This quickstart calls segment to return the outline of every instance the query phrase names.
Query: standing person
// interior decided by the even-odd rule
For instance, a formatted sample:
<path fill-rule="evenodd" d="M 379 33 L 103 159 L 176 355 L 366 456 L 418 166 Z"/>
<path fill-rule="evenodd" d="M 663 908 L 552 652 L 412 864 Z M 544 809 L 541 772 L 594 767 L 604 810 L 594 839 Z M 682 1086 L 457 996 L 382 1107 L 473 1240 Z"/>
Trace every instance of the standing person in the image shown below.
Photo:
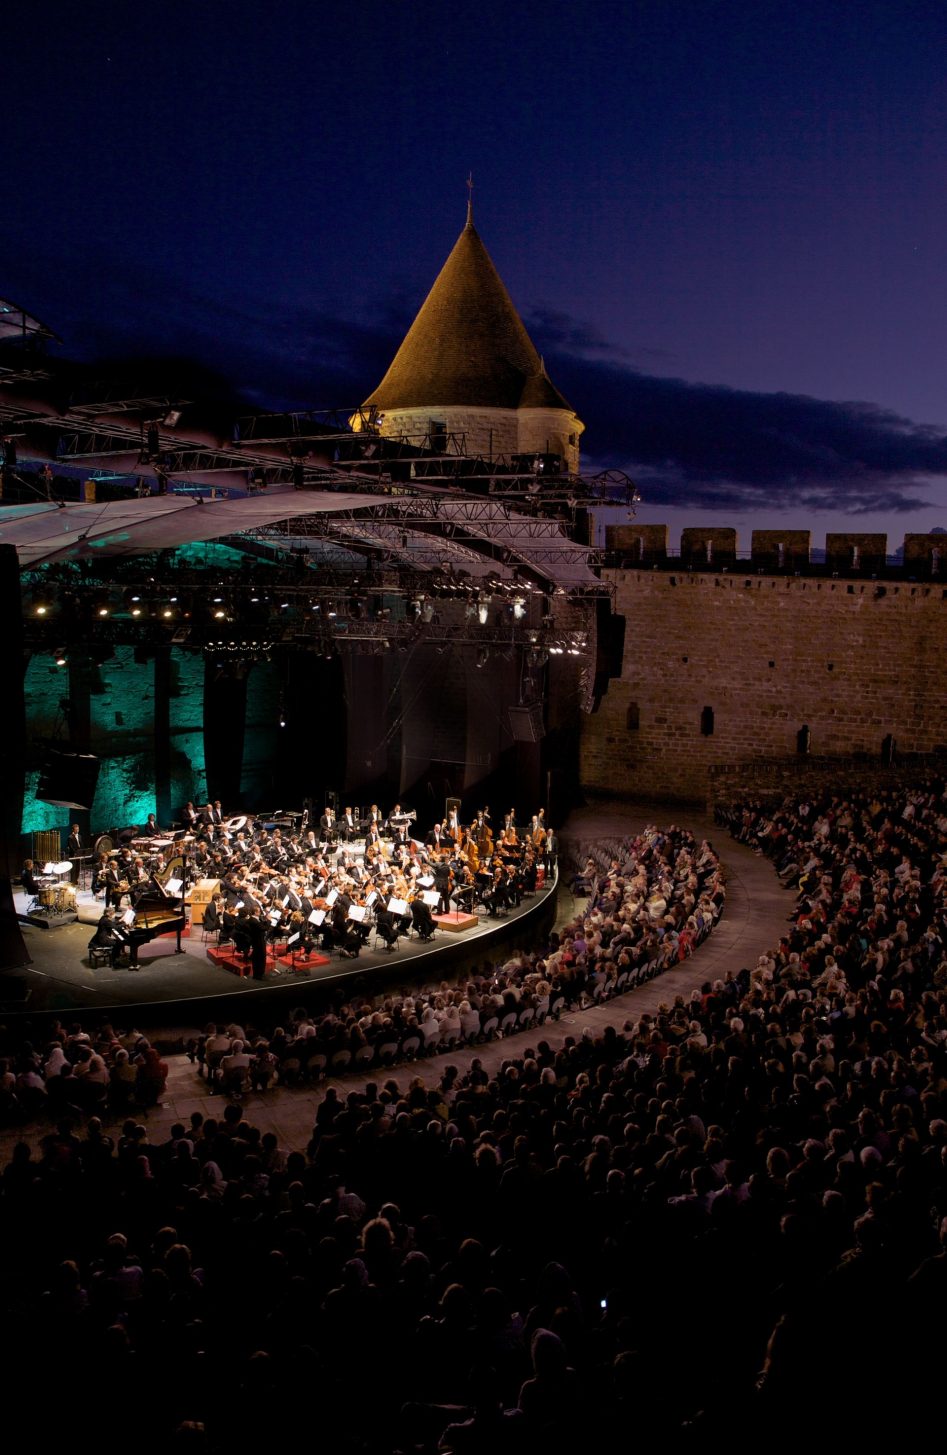
<path fill-rule="evenodd" d="M 266 938 L 265 927 L 259 913 L 255 912 L 248 917 L 245 926 L 247 937 L 249 941 L 252 975 L 255 980 L 264 981 L 266 969 Z"/>
<path fill-rule="evenodd" d="M 551 826 L 546 833 L 544 853 L 544 864 L 547 880 L 554 874 L 558 860 L 559 846 L 558 837 Z"/>
<path fill-rule="evenodd" d="M 82 853 L 82 844 L 79 824 L 72 824 L 67 842 L 66 851 L 66 857 L 71 863 L 70 879 L 73 885 L 77 885 L 79 881 L 80 869 L 80 857 Z"/>
<path fill-rule="evenodd" d="M 439 895 L 438 913 L 447 915 L 450 911 L 450 893 L 452 886 L 452 876 L 449 857 L 446 851 L 439 855 L 434 865 L 434 887 Z"/>

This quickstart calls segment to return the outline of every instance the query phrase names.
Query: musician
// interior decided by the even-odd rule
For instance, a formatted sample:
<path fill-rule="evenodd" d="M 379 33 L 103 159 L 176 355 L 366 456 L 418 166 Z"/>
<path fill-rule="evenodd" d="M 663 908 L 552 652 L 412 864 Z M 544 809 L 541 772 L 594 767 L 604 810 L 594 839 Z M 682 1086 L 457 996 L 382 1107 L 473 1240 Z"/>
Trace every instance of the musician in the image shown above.
<path fill-rule="evenodd" d="M 339 835 L 343 842 L 348 842 L 358 837 L 359 827 L 351 805 L 345 808 L 343 817 L 339 824 Z"/>
<path fill-rule="evenodd" d="M 73 864 L 70 873 L 71 884 L 77 885 L 79 881 L 80 867 L 79 860 L 83 852 L 79 824 L 72 824 L 66 848 L 66 857 Z"/>
<path fill-rule="evenodd" d="M 446 821 L 448 832 L 457 842 L 461 833 L 460 812 L 458 807 L 451 807 L 448 812 Z"/>
<path fill-rule="evenodd" d="M 334 811 L 327 805 L 320 819 L 320 825 L 323 842 L 330 843 L 335 841 L 337 830 L 337 826 Z"/>
<path fill-rule="evenodd" d="M 376 931 L 384 938 L 386 952 L 393 952 L 401 931 L 401 917 L 395 916 L 388 908 L 383 906 L 376 911 L 375 920 Z"/>
<path fill-rule="evenodd" d="M 547 829 L 543 856 L 546 875 L 550 877 L 554 874 L 558 860 L 559 844 L 558 837 L 551 827 Z"/>
<path fill-rule="evenodd" d="M 426 842 L 436 853 L 454 843 L 449 833 L 446 818 L 439 823 L 435 823 L 426 838 Z"/>
<path fill-rule="evenodd" d="M 384 824 L 383 816 L 377 804 L 372 804 L 368 813 L 367 823 L 370 828 L 374 827 L 380 832 Z"/>
<path fill-rule="evenodd" d="M 468 864 L 460 861 L 452 868 L 453 883 L 451 897 L 457 909 L 467 913 L 471 913 L 475 894 L 475 882 L 473 874 Z"/>
<path fill-rule="evenodd" d="M 434 887 L 439 896 L 438 912 L 447 915 L 450 911 L 450 894 L 452 887 L 452 873 L 449 858 L 445 852 L 436 859 L 433 870 L 434 880 Z"/>
<path fill-rule="evenodd" d="M 110 908 L 106 907 L 87 948 L 105 948 L 110 950 L 113 964 L 127 946 L 131 938 L 125 926 L 115 919 Z"/>
<path fill-rule="evenodd" d="M 410 907 L 413 924 L 418 933 L 420 940 L 429 941 L 433 939 L 436 928 L 430 908 L 423 900 L 420 895 L 416 895 L 410 902 Z"/>
<path fill-rule="evenodd" d="M 121 859 L 114 861 L 109 861 L 102 880 L 105 888 L 105 909 L 120 906 L 122 898 L 128 893 L 128 882 L 125 876 L 126 868 Z"/>
<path fill-rule="evenodd" d="M 199 826 L 201 819 L 192 802 L 188 801 L 184 808 L 182 815 L 182 821 L 185 829 L 192 832 Z"/>
<path fill-rule="evenodd" d="M 37 881 L 34 870 L 35 868 L 33 859 L 28 858 L 24 860 L 21 872 L 21 883 L 26 894 L 34 898 L 39 895 L 41 887 Z"/>
<path fill-rule="evenodd" d="M 147 820 L 141 831 L 141 837 L 156 837 L 161 833 L 154 813 L 149 813 Z"/>
<path fill-rule="evenodd" d="M 130 899 L 133 906 L 139 894 L 145 890 L 150 885 L 150 876 L 142 858 L 136 857 L 133 861 L 127 880 Z M 157 861 L 151 860 L 154 865 Z"/>

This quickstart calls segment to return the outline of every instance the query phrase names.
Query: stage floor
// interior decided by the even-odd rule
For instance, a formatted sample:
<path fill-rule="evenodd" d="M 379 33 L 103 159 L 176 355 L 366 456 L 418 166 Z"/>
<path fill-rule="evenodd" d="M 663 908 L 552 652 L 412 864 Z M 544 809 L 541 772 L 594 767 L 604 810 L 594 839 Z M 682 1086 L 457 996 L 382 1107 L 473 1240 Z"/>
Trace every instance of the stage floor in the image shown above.
<path fill-rule="evenodd" d="M 215 941 L 202 942 L 200 924 L 182 937 L 182 954 L 177 955 L 175 936 L 155 939 L 140 948 L 138 970 L 91 967 L 88 962 L 89 922 L 78 921 L 52 930 L 21 922 L 20 928 L 32 965 L 4 973 L 3 1013 L 37 1014 L 89 1010 L 107 1012 L 150 1007 L 166 1007 L 173 1002 L 193 1002 L 194 1018 L 207 1019 L 226 999 L 249 995 L 306 998 L 306 991 L 357 977 L 371 979 L 373 991 L 386 980 L 396 983 L 427 982 L 466 960 L 505 958 L 504 947 L 555 916 L 556 883 L 495 920 L 480 912 L 476 926 L 461 932 L 438 930 L 432 942 L 421 942 L 413 935 L 391 953 L 374 948 L 374 933 L 356 961 L 332 956 L 326 964 L 294 970 L 280 964 L 260 982 L 213 963 L 207 953 Z"/>

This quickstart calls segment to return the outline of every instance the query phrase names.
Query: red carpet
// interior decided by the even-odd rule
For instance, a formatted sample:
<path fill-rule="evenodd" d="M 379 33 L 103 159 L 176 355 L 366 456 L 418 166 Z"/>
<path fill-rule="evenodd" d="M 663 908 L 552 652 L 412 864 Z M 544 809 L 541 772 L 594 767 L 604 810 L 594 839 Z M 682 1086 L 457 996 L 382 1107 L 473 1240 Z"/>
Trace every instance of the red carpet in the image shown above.
<path fill-rule="evenodd" d="M 278 957 L 278 963 L 287 968 L 300 970 L 318 967 L 330 963 L 330 957 L 317 952 L 313 952 L 307 956 L 300 954 L 296 956 L 294 966 L 291 954 L 285 954 Z"/>
<path fill-rule="evenodd" d="M 279 968 L 306 970 L 330 963 L 329 957 L 315 952 L 307 958 L 297 955 L 295 968 L 292 963 L 292 957 L 286 953 L 285 945 L 275 947 L 277 951 L 281 950 L 284 952 L 275 956 L 269 952 L 267 956 L 266 970 L 268 974 L 274 972 Z M 224 948 L 208 947 L 207 956 L 212 963 L 241 976 L 252 976 L 252 969 L 249 962 L 245 962 L 243 956 L 235 953 L 231 945 Z"/>
<path fill-rule="evenodd" d="M 448 914 L 434 914 L 433 919 L 438 928 L 450 932 L 461 932 L 477 928 L 479 923 L 478 916 L 455 911 Z"/>

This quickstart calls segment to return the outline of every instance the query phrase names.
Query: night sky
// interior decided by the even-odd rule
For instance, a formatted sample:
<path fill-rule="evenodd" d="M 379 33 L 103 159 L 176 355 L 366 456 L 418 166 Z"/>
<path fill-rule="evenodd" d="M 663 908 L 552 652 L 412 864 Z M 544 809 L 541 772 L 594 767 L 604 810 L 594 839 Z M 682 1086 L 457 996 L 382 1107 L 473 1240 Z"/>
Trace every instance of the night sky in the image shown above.
<path fill-rule="evenodd" d="M 648 3 L 322 3 L 154 0 L 150 5 L 7 0 L 3 25 L 3 200 L 0 230 L 0 294 L 32 310 L 62 336 L 69 357 L 182 356 L 216 370 L 258 406 L 355 407 L 376 384 L 464 222 L 466 173 L 473 171 L 475 222 L 555 381 L 587 424 L 585 464 L 624 466 L 641 483 L 643 521 L 796 526 L 888 530 L 893 550 L 904 531 L 947 526 L 947 245 L 944 226 L 947 191 L 947 8 L 941 3 L 753 3 L 665 0 Z"/>

